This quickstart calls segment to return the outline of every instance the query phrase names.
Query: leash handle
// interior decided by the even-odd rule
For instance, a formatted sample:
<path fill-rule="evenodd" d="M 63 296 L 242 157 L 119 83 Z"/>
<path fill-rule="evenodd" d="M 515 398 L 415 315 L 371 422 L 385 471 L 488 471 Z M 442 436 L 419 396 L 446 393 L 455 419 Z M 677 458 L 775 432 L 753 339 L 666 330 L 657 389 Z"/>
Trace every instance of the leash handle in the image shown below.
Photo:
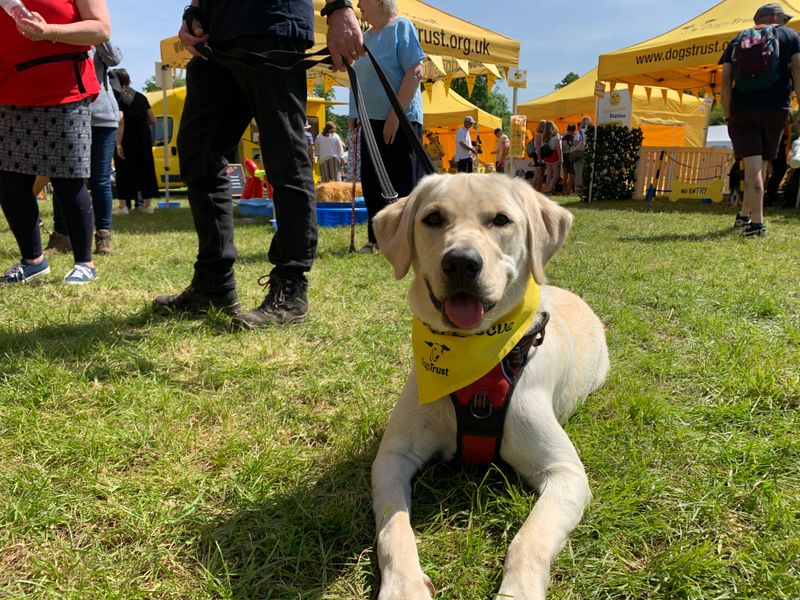
<path fill-rule="evenodd" d="M 352 66 L 347 65 L 347 69 L 351 85 L 351 92 L 354 98 L 368 152 L 368 156 L 377 176 L 383 198 L 389 203 L 395 202 L 398 198 L 398 194 L 395 190 L 389 177 L 379 151 L 364 102 L 357 76 Z"/>
<path fill-rule="evenodd" d="M 194 35 L 193 23 L 196 19 L 202 26 L 202 22 L 200 18 L 201 14 L 199 7 L 190 5 L 184 9 L 183 15 L 183 19 L 190 34 Z M 198 51 L 203 59 L 208 60 L 212 57 L 212 51 L 210 46 L 206 43 L 199 43 L 192 47 Z"/>

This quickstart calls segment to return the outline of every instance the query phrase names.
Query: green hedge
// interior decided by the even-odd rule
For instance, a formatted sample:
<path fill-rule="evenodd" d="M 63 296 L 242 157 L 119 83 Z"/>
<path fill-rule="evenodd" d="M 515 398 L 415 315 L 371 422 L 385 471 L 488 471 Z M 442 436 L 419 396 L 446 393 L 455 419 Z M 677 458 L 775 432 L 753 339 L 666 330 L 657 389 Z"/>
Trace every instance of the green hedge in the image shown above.
<path fill-rule="evenodd" d="M 592 186 L 592 201 L 601 200 L 623 200 L 632 198 L 635 183 L 636 169 L 643 137 L 641 129 L 615 125 L 602 125 L 597 128 L 590 126 L 587 131 L 587 145 L 584 164 L 582 200 L 588 201 L 589 189 L 592 178 L 593 162 L 596 173 Z M 594 144 L 594 135 L 599 129 L 596 150 Z M 593 161 L 593 155 L 595 151 L 597 158 Z"/>

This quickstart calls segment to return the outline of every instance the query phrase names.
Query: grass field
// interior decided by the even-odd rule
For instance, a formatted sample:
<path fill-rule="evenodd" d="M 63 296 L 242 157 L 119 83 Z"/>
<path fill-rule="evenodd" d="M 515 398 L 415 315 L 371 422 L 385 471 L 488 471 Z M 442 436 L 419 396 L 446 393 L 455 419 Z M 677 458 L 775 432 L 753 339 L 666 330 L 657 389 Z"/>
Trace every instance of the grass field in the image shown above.
<path fill-rule="evenodd" d="M 59 283 L 72 260 L 62 255 L 51 260 L 53 275 L 42 285 L 0 288 L 0 598 L 213 598 L 338 599 L 375 598 L 378 586 L 368 472 L 390 411 L 410 366 L 410 318 L 404 302 L 407 282 L 395 282 L 383 257 L 348 254 L 349 228 L 321 229 L 319 256 L 310 277 L 311 316 L 305 325 L 231 334 L 223 314 L 200 320 L 155 317 L 148 308 L 153 295 L 179 290 L 189 281 L 196 244 L 188 208 L 115 218 L 114 256 L 96 258 L 101 279 L 89 286 L 73 289 Z M 583 204 L 569 198 L 562 202 L 577 216 L 569 240 L 548 268 L 550 282 L 581 294 L 606 323 L 612 362 L 610 378 L 566 426 L 586 466 L 595 498 L 552 569 L 551 599 L 800 599 L 800 215 L 795 211 L 768 214 L 769 236 L 746 240 L 732 233 L 733 211 L 715 206 L 627 203 Z M 498 588 L 506 547 L 536 499 L 511 471 L 469 472 L 434 463 L 414 481 L 413 516 L 423 567 L 436 584 L 439 598 L 488 599 Z M 256 306 L 263 296 L 255 280 L 267 272 L 268 225 L 237 222 L 238 282 L 244 306 Z M 5 222 L 0 225 L 0 259 L 4 268 L 19 258 Z M 358 226 L 358 247 L 366 238 L 365 226 Z"/>

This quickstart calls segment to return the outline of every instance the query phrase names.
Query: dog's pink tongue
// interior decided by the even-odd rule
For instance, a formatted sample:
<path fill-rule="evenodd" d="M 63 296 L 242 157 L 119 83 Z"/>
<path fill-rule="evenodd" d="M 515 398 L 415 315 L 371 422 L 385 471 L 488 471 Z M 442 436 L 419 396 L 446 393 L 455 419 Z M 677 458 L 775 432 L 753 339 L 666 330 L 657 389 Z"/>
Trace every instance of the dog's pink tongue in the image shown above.
<path fill-rule="evenodd" d="M 473 329 L 479 326 L 483 319 L 484 315 L 484 310 L 483 306 L 478 300 L 467 294 L 460 293 L 445 301 L 444 307 L 445 313 L 452 323 L 462 329 Z"/>

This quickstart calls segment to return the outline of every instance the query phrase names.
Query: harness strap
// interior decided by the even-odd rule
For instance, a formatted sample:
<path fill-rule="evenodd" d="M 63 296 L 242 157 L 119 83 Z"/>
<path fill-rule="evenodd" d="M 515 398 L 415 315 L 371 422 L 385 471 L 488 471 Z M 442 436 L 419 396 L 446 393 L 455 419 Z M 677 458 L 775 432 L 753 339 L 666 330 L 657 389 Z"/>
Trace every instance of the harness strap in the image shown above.
<path fill-rule="evenodd" d="M 498 461 L 507 409 L 522 372 L 529 360 L 529 350 L 542 344 L 545 336 L 545 328 L 549 320 L 549 313 L 542 311 L 540 322 L 524 336 L 506 356 L 488 373 L 476 381 L 450 395 L 455 410 L 457 422 L 457 458 L 461 464 L 488 464 Z"/>

